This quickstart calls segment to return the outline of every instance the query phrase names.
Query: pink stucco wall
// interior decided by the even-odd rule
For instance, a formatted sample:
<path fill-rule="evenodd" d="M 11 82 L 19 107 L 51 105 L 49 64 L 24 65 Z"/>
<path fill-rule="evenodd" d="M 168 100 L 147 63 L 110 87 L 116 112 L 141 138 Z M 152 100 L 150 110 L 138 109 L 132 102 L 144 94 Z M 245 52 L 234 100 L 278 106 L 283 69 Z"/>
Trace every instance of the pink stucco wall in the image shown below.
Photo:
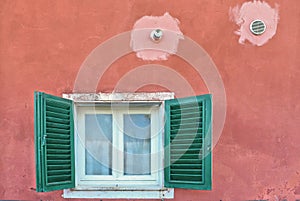
<path fill-rule="evenodd" d="M 233 33 L 237 28 L 236 24 L 231 22 L 228 15 L 230 8 L 243 3 L 243 0 L 199 0 L 188 1 L 184 0 L 172 1 L 154 0 L 136 1 L 127 0 L 123 1 L 54 1 L 46 0 L 40 1 L 0 0 L 0 106 L 0 199 L 45 200 L 64 200 L 61 196 L 62 192 L 35 193 L 34 129 L 33 124 L 33 91 L 38 90 L 61 96 L 62 93 L 71 93 L 80 66 L 89 53 L 98 45 L 117 34 L 131 30 L 136 20 L 146 15 L 160 16 L 167 12 L 180 21 L 180 28 L 184 35 L 189 36 L 206 50 L 216 64 L 224 83 L 227 97 L 227 112 L 224 130 L 213 152 L 213 191 L 206 191 L 175 189 L 175 201 L 228 201 L 262 199 L 276 200 L 286 198 L 300 198 L 300 162 L 299 158 L 300 148 L 300 81 L 299 77 L 300 57 L 300 25 L 300 0 L 271 0 L 267 1 L 272 7 L 276 2 L 279 6 L 280 19 L 275 36 L 260 48 L 247 43 L 242 45 L 238 43 L 239 36 Z M 150 62 L 139 59 L 133 53 L 121 58 L 112 64 L 99 84 L 97 91 L 107 92 L 112 91 L 117 81 L 130 70 Z M 171 55 L 167 61 L 155 61 L 154 63 L 170 66 L 187 79 L 197 94 L 207 93 L 207 89 L 200 77 L 195 76 L 195 70 L 181 59 Z M 163 87 L 151 85 L 140 88 L 140 91 L 165 91 Z M 179 97 L 184 94 L 184 90 L 176 92 Z M 126 92 L 126 85 L 122 88 Z"/>

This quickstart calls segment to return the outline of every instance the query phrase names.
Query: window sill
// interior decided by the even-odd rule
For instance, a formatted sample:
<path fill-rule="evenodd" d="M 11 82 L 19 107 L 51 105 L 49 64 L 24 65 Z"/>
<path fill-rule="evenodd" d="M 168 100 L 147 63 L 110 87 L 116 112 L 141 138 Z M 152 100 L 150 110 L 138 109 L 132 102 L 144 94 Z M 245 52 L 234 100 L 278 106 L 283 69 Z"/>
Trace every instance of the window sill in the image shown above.
<path fill-rule="evenodd" d="M 113 198 L 118 199 L 164 199 L 170 199 L 174 198 L 174 189 L 172 188 L 162 188 L 164 189 L 154 190 L 102 190 L 83 190 L 65 189 L 63 193 L 63 197 L 66 198 L 105 198 L 109 199 Z"/>

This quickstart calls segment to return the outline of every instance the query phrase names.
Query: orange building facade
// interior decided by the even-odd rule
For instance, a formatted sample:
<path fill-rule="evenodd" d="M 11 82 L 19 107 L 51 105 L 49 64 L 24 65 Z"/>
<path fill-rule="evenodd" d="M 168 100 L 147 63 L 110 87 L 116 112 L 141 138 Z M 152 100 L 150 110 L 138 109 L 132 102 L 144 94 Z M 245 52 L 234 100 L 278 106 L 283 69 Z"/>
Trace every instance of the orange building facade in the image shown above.
<path fill-rule="evenodd" d="M 243 9 L 242 5 L 248 2 L 243 0 L 159 1 L 36 1 L 0 1 L 0 81 L 1 85 L 0 138 L 0 199 L 7 200 L 77 200 L 72 198 L 62 198 L 62 190 L 44 193 L 36 192 L 36 174 L 34 132 L 34 91 L 41 91 L 60 97 L 64 94 L 81 93 L 144 93 L 173 92 L 177 98 L 211 93 L 214 107 L 213 119 L 214 123 L 212 138 L 212 190 L 195 190 L 175 188 L 173 201 L 201 201 L 272 200 L 293 200 L 300 199 L 300 137 L 299 133 L 300 111 L 300 70 L 300 40 L 300 2 L 296 0 L 270 0 L 266 2 L 272 9 L 276 10 L 278 16 L 270 16 L 277 22 L 266 26 L 266 34 L 271 25 L 274 31 L 268 40 L 251 39 L 246 39 L 242 28 L 238 34 L 234 33 L 242 26 L 231 17 Z M 165 58 L 156 58 L 138 57 L 130 42 L 136 38 L 131 33 L 136 22 L 144 16 L 161 16 L 167 12 L 178 21 L 178 29 L 170 32 L 181 34 L 178 47 Z M 162 21 L 160 27 L 145 26 L 147 31 L 157 28 L 165 30 L 161 43 L 168 38 L 168 22 Z M 85 66 L 102 66 L 104 72 L 93 75 L 93 71 L 84 72 Z M 259 11 L 249 14 L 254 19 L 259 18 L 260 14 Z M 206 70 L 201 65 L 210 65 L 213 70 Z M 139 38 L 135 43 L 143 45 L 143 39 Z M 92 200 L 106 200 L 100 196 Z M 198 46 L 193 46 L 185 41 L 193 42 Z M 161 46 L 153 51 L 162 51 Z M 197 63 L 197 54 L 199 50 L 199 63 Z M 128 200 L 140 200 L 138 197 Z M 151 44 L 151 39 L 145 39 Z"/>

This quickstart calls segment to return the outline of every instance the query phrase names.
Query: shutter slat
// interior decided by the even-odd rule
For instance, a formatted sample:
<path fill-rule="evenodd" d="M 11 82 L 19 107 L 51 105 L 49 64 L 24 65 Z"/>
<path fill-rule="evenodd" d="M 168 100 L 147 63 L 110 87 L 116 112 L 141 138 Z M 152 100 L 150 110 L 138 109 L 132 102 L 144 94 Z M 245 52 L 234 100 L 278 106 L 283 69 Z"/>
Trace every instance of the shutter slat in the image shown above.
<path fill-rule="evenodd" d="M 191 118 L 179 119 L 174 119 L 170 121 L 171 125 L 181 124 L 194 123 L 200 123 L 204 120 L 203 119 L 199 117 L 200 118 L 196 118 L 195 116 L 195 118 Z"/>
<path fill-rule="evenodd" d="M 69 120 L 68 119 L 64 119 L 58 118 L 47 116 L 46 119 L 47 122 L 52 122 L 56 123 L 65 124 L 69 125 Z"/>
<path fill-rule="evenodd" d="M 54 96 L 39 92 L 35 92 L 35 122 L 36 128 L 35 132 L 37 165 L 37 177 L 37 192 L 45 192 L 75 187 L 74 138 L 73 107 L 72 101 Z"/>
<path fill-rule="evenodd" d="M 191 139 L 198 138 L 202 138 L 202 132 L 196 133 L 186 133 L 180 132 L 182 133 L 172 134 L 169 136 L 173 139 L 171 140 L 176 139 Z"/>
<path fill-rule="evenodd" d="M 68 170 L 49 170 L 48 173 L 48 177 L 49 175 L 53 176 L 64 175 L 69 174 L 67 175 L 71 174 L 71 171 L 67 169 Z"/>
<path fill-rule="evenodd" d="M 47 154 L 70 154 L 71 153 L 70 150 L 66 149 L 52 149 L 48 148 L 47 150 Z"/>
<path fill-rule="evenodd" d="M 211 189 L 211 153 L 204 152 L 204 149 L 210 145 L 211 139 L 211 131 L 210 133 L 211 125 L 211 95 L 204 95 L 201 96 L 169 100 L 165 101 L 166 120 L 165 123 L 165 163 L 167 166 L 165 169 L 165 186 L 178 188 L 199 189 L 206 190 Z"/>
<path fill-rule="evenodd" d="M 203 139 L 199 137 L 190 139 L 182 138 L 184 139 L 176 138 L 172 139 L 172 144 L 187 144 L 189 145 L 193 143 L 202 143 Z"/>
<path fill-rule="evenodd" d="M 46 100 L 46 105 L 56 107 L 54 108 L 70 109 L 71 105 L 70 105 L 69 101 L 64 101 L 67 99 L 64 99 L 54 96 L 46 94 L 46 96 L 50 97 L 51 98 Z M 56 99 L 50 99 L 54 97 Z"/>
<path fill-rule="evenodd" d="M 183 114 L 198 114 L 196 115 L 194 116 L 198 116 L 199 113 L 203 112 L 202 111 L 202 107 L 198 108 L 198 110 L 195 110 L 195 107 L 191 108 L 187 108 L 183 109 L 171 110 L 171 114 L 170 112 L 171 116 L 172 116 L 176 114 L 182 115 Z"/>
<path fill-rule="evenodd" d="M 184 118 L 199 118 L 199 114 L 200 115 L 202 114 L 199 112 L 195 112 L 197 113 L 184 113 L 171 115 L 172 120 L 176 120 Z"/>
<path fill-rule="evenodd" d="M 190 102 L 181 101 L 181 100 L 185 99 L 183 98 L 184 99 L 179 100 L 181 99 L 175 99 L 171 101 L 175 104 L 170 105 L 171 110 L 177 110 L 188 109 L 190 108 L 195 109 L 195 107 L 199 108 L 200 106 L 200 109 L 203 105 L 203 103 L 198 103 L 194 102 L 197 100 L 192 100 L 193 102 L 188 103 Z"/>
<path fill-rule="evenodd" d="M 202 181 L 202 176 L 200 176 L 196 174 L 195 175 L 191 174 L 179 175 L 181 174 L 172 174 L 170 175 L 172 180 L 176 180 L 183 181 L 181 180 L 188 181 L 186 180 L 191 181 L 192 181 L 201 183 Z"/>
<path fill-rule="evenodd" d="M 199 185 L 203 186 L 204 184 L 204 182 L 194 181 L 190 181 L 192 180 L 188 181 L 179 180 L 177 181 L 178 180 L 173 180 L 173 183 L 176 185 L 182 185 L 186 186 L 191 185 L 199 186 Z M 208 189 L 203 189 L 191 188 L 190 186 L 190 189 L 203 190 L 210 190 Z"/>
<path fill-rule="evenodd" d="M 50 144 L 54 144 L 69 145 L 70 144 L 70 140 L 60 139 L 58 140 L 54 138 L 49 138 L 47 135 L 47 142 L 48 146 Z"/>
<path fill-rule="evenodd" d="M 171 144 L 171 150 L 184 149 L 186 149 L 188 152 L 188 149 L 197 150 L 202 148 L 202 144 L 193 144 L 189 145 L 185 144 Z"/>
<path fill-rule="evenodd" d="M 47 120 L 46 126 L 49 127 L 63 129 L 69 130 L 70 128 L 71 127 L 67 124 L 62 124 L 58 123 L 54 122 L 56 123 L 52 122 L 48 122 Z"/>
<path fill-rule="evenodd" d="M 71 166 L 72 165 L 47 165 L 47 167 L 48 171 L 55 170 L 70 170 Z"/>
<path fill-rule="evenodd" d="M 53 106 L 54 107 L 47 105 L 46 107 L 46 111 L 52 112 L 56 113 L 61 114 L 69 115 L 70 110 L 68 109 L 64 109 Z"/>
<path fill-rule="evenodd" d="M 49 160 L 60 159 L 70 159 L 70 156 L 63 154 L 48 154 L 47 156 Z"/>
<path fill-rule="evenodd" d="M 57 149 L 55 148 L 60 149 L 62 149 L 69 150 L 71 146 L 72 145 L 68 145 L 54 144 L 47 144 L 47 148 L 52 149 Z"/>
<path fill-rule="evenodd" d="M 171 157 L 171 159 L 181 158 L 184 159 L 197 159 L 202 155 L 198 154 L 172 154 Z"/>
<path fill-rule="evenodd" d="M 67 133 L 67 135 L 65 134 L 57 133 L 53 133 L 47 132 L 47 137 L 50 138 L 59 139 L 57 140 L 64 139 L 70 139 L 70 137 Z"/>
<path fill-rule="evenodd" d="M 175 163 L 171 165 L 171 169 L 175 169 L 173 170 L 180 169 L 197 169 L 202 170 L 201 163 L 199 164 L 175 164 Z"/>
<path fill-rule="evenodd" d="M 50 111 L 46 111 L 46 115 L 49 117 L 60 118 L 63 120 L 69 120 L 69 116 L 71 115 L 57 113 L 55 112 Z"/>
<path fill-rule="evenodd" d="M 178 164 L 188 164 L 186 165 L 191 164 L 197 165 L 202 163 L 201 160 L 197 159 L 175 159 L 171 160 L 171 163 Z"/>
<path fill-rule="evenodd" d="M 202 170 L 200 169 L 172 169 L 171 172 L 171 174 L 200 174 L 198 173 L 202 174 Z"/>
<path fill-rule="evenodd" d="M 184 133 L 188 134 L 197 133 L 202 133 L 202 129 L 200 127 L 196 127 L 196 128 L 180 129 L 174 129 L 170 130 L 171 134 L 186 134 Z"/>
<path fill-rule="evenodd" d="M 191 129 L 200 128 L 202 127 L 202 123 L 188 123 L 184 124 L 172 124 L 171 126 L 171 130 L 176 130 L 181 129 L 179 130 L 184 129 Z"/>
<path fill-rule="evenodd" d="M 64 134 L 69 134 L 70 132 L 70 130 L 68 129 L 62 129 L 49 127 L 47 128 L 46 129 L 47 134 L 49 131 L 49 133 Z"/>
<path fill-rule="evenodd" d="M 72 160 L 48 160 L 48 163 L 46 164 L 51 165 L 66 165 L 70 164 L 70 161 Z"/>
<path fill-rule="evenodd" d="M 50 183 L 54 183 L 58 184 L 56 183 L 61 182 L 71 181 L 72 176 L 71 175 L 70 173 L 69 175 L 65 175 L 53 176 L 48 176 L 48 182 Z"/>
<path fill-rule="evenodd" d="M 185 149 L 180 149 L 176 148 L 178 149 L 170 149 L 172 155 L 173 154 L 184 154 L 182 153 L 191 154 L 197 154 L 201 153 L 198 148 L 196 149 L 187 149 L 189 150 Z"/>

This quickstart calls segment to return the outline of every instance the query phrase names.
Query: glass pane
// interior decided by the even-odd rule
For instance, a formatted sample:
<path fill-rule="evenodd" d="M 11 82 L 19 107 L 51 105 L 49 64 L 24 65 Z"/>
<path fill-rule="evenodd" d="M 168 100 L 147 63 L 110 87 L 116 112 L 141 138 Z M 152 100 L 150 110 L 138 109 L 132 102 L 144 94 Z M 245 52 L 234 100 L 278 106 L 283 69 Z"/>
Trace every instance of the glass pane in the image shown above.
<path fill-rule="evenodd" d="M 151 175 L 151 138 L 151 122 L 150 115 L 142 114 L 130 114 L 124 115 L 124 175 Z"/>
<path fill-rule="evenodd" d="M 111 175 L 112 173 L 111 167 L 112 163 L 112 114 L 86 114 L 85 117 L 85 159 L 85 171 L 86 175 Z"/>

